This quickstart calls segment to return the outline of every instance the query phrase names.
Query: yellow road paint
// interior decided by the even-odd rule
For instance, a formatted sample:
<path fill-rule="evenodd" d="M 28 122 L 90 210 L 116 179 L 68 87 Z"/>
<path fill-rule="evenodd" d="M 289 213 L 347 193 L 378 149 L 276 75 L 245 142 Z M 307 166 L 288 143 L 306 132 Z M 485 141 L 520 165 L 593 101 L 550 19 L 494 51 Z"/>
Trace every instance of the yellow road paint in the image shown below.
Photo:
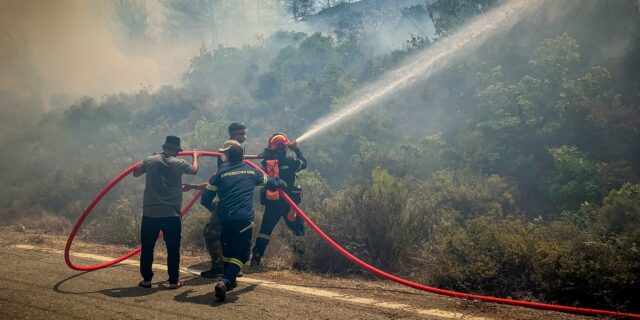
<path fill-rule="evenodd" d="M 408 312 L 414 313 L 418 315 L 448 319 L 483 320 L 491 320 L 491 318 L 481 317 L 469 315 L 462 313 L 436 309 L 420 309 L 406 304 L 398 303 L 386 302 L 371 298 L 367 298 L 348 295 L 332 291 L 295 285 L 280 284 L 272 281 L 251 278 L 246 276 L 237 279 L 239 282 L 296 293 L 312 296 L 330 299 L 356 304 L 369 306 L 397 311 Z M 104 262 L 113 260 L 113 258 L 99 255 L 83 253 L 71 253 L 71 256 L 81 258 Z M 64 251 L 47 249 L 31 245 L 18 244 L 13 247 L 24 250 L 39 250 L 59 254 L 64 254 Z M 199 271 L 192 270 L 187 268 L 180 268 L 181 272 L 194 275 L 199 275 Z M 140 265 L 138 261 L 124 260 L 121 264 L 136 266 Z M 153 264 L 153 269 L 166 270 L 166 265 L 160 264 Z"/>

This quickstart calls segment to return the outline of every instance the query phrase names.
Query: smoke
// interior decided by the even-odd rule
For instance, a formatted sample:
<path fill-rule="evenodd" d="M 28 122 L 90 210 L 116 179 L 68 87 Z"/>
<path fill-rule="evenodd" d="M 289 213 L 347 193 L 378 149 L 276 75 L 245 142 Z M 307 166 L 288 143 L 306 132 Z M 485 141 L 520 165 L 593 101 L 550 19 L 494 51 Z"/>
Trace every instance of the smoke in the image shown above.
<path fill-rule="evenodd" d="M 8 124 L 23 115 L 28 118 L 44 112 L 66 107 L 83 96 L 100 97 L 109 94 L 158 88 L 164 85 L 179 85 L 182 75 L 189 67 L 191 58 L 198 55 L 203 46 L 210 48 L 221 45 L 238 46 L 259 42 L 280 28 L 293 29 L 278 1 L 211 1 L 211 13 L 207 19 L 197 20 L 199 11 L 177 10 L 196 6 L 197 2 L 169 0 L 121 0 L 117 1 L 75 0 L 29 1 L 5 0 L 0 3 L 0 58 L 0 86 L 2 94 L 1 114 Z"/>

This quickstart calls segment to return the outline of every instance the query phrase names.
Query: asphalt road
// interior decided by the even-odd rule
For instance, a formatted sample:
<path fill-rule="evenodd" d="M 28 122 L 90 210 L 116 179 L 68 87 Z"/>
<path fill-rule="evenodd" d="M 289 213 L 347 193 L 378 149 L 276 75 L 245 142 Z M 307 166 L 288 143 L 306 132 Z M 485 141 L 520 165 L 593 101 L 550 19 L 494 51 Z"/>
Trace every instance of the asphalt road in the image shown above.
<path fill-rule="evenodd" d="M 405 289 L 367 283 L 361 285 L 357 282 L 341 283 L 329 283 L 321 279 L 293 280 L 285 274 L 270 276 L 249 275 L 240 282 L 238 288 L 229 294 L 225 303 L 220 303 L 212 296 L 213 282 L 187 273 L 181 276 L 187 285 L 176 290 L 168 290 L 166 286 L 166 271 L 157 269 L 153 289 L 138 288 L 137 283 L 140 279 L 136 262 L 85 273 L 72 270 L 65 265 L 60 250 L 28 245 L 5 245 L 0 248 L 0 261 L 4 271 L 0 278 L 0 319 L 171 319 L 175 318 L 242 319 L 477 319 L 582 319 L 571 315 L 475 302 L 466 302 Z M 93 264 L 109 257 L 78 255 L 72 259 L 78 263 Z M 298 275 L 299 279 L 305 279 L 306 275 Z"/>

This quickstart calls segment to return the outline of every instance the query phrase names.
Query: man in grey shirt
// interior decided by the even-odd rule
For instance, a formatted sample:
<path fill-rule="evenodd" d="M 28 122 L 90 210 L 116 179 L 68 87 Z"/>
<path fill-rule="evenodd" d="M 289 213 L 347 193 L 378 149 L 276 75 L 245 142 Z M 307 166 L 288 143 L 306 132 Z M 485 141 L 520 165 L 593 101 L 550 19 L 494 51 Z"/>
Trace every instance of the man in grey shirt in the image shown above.
<path fill-rule="evenodd" d="M 175 136 L 167 136 L 162 153 L 149 156 L 144 159 L 141 165 L 134 169 L 133 176 L 138 177 L 146 173 L 145 189 L 143 199 L 143 217 L 141 227 L 141 245 L 140 272 L 143 278 L 139 286 L 147 288 L 151 287 L 151 281 L 154 275 L 152 268 L 155 244 L 161 230 L 167 249 L 167 260 L 169 279 L 169 289 L 175 289 L 183 285 L 179 278 L 179 271 L 181 232 L 182 184 L 182 174 L 196 175 L 198 171 L 198 153 L 194 149 L 192 164 L 175 156 L 182 150 L 180 146 L 180 138 Z"/>

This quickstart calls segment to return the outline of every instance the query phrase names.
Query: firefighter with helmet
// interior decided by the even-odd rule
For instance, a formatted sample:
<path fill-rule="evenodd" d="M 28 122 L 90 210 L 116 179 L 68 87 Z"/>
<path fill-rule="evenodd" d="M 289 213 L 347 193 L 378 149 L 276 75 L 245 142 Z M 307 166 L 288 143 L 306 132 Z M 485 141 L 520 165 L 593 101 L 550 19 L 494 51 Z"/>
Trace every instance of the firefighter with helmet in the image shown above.
<path fill-rule="evenodd" d="M 273 230 L 280 220 L 282 218 L 296 238 L 293 245 L 294 257 L 293 269 L 304 269 L 303 255 L 304 251 L 300 237 L 306 233 L 303 221 L 277 191 L 271 191 L 263 188 L 260 193 L 260 199 L 265 208 L 260 230 L 252 251 L 251 266 L 259 267 Z M 283 189 L 297 205 L 302 201 L 302 189 L 295 184 L 296 173 L 307 168 L 307 162 L 296 141 L 292 141 L 283 133 L 275 133 L 268 139 L 268 147 L 264 150 L 262 164 L 264 170 L 271 178 L 278 178 L 286 183 L 287 187 Z M 294 155 L 287 155 L 287 150 L 293 151 Z"/>

